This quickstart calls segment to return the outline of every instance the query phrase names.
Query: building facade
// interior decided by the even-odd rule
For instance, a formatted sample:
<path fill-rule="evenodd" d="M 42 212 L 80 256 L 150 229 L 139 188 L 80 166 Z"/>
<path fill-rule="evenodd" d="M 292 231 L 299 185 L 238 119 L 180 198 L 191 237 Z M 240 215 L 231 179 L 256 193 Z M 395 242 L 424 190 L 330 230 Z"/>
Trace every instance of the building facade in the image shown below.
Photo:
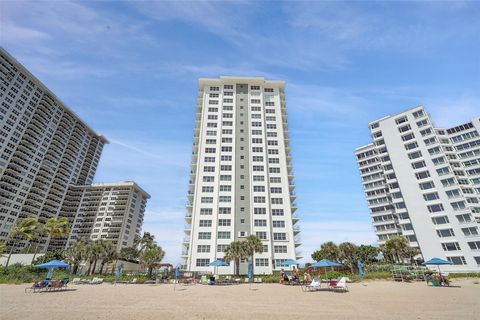
<path fill-rule="evenodd" d="M 261 274 L 268 274 L 280 269 L 284 260 L 299 258 L 297 248 L 300 244 L 298 233 L 294 188 L 284 89 L 285 83 L 281 81 L 268 81 L 263 78 L 221 77 L 217 79 L 199 79 L 199 87 L 187 209 L 185 235 L 183 246 L 184 269 L 192 271 L 213 271 L 213 267 L 209 267 L 210 262 L 223 258 L 225 249 L 232 241 L 241 241 L 249 235 L 256 235 L 262 240 L 264 248 L 263 253 L 255 254 L 254 260 L 255 272 Z M 219 273 L 233 273 L 233 265 L 217 268 Z M 247 261 L 241 261 L 240 272 L 247 273 Z"/>
<path fill-rule="evenodd" d="M 60 216 L 68 217 L 71 222 L 72 228 L 68 241 L 60 241 L 56 244 L 51 243 L 51 249 L 58 249 L 69 246 L 81 237 L 86 237 L 92 240 L 104 239 L 112 242 L 119 250 L 123 247 L 133 247 L 135 235 L 139 236 L 142 228 L 146 203 L 150 196 L 133 181 L 124 181 L 116 183 L 107 183 L 78 186 L 71 186 L 68 191 L 62 206 Z"/>
<path fill-rule="evenodd" d="M 450 129 L 435 128 L 424 107 L 417 107 L 395 115 L 382 118 L 369 124 L 373 142 L 356 150 L 356 157 L 374 228 L 380 244 L 395 235 L 401 235 L 407 238 L 411 246 L 419 248 L 422 256 L 426 260 L 436 257 L 451 261 L 454 265 L 445 267 L 445 270 L 460 271 L 478 271 L 480 264 L 480 236 L 479 232 L 480 212 L 480 118 L 478 117 L 467 123 Z"/>
<path fill-rule="evenodd" d="M 80 211 L 75 204 L 77 193 L 85 195 L 89 189 L 93 193 L 97 186 L 88 186 L 93 180 L 104 145 L 109 142 L 105 138 L 94 131 L 76 115 L 24 67 L 2 48 L 0 48 L 0 241 L 5 241 L 17 219 L 27 217 L 37 217 L 40 223 L 44 223 L 49 218 L 65 216 L 69 217 L 72 226 Z M 64 248 L 68 238 L 53 240 L 44 237 L 38 239 L 39 251 L 43 251 L 48 248 Z M 16 244 L 16 251 L 20 251 L 27 245 L 27 241 Z M 143 212 L 138 208 L 138 215 L 143 216 Z M 129 235 L 127 243 L 132 242 Z M 121 243 L 126 235 L 122 234 Z"/>

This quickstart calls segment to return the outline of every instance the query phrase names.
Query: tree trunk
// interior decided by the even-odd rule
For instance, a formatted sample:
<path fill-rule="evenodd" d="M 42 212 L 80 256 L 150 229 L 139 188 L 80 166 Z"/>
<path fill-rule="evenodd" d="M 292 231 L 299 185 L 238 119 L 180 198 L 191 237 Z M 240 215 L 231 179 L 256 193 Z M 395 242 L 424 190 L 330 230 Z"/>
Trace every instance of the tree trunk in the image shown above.
<path fill-rule="evenodd" d="M 100 275 L 101 274 L 103 273 L 103 269 L 105 264 L 106 263 L 102 260 L 100 271 Z"/>
<path fill-rule="evenodd" d="M 35 247 L 34 253 L 31 263 L 32 264 L 34 263 L 37 253 L 38 248 L 38 244 L 36 244 Z"/>
<path fill-rule="evenodd" d="M 78 265 L 76 264 L 75 263 L 72 269 L 72 274 L 75 275 L 77 274 L 78 269 Z"/>
<path fill-rule="evenodd" d="M 93 266 L 92 274 L 95 274 L 97 262 L 97 258 L 96 260 L 95 258 Z"/>
<path fill-rule="evenodd" d="M 87 275 L 91 275 L 91 271 L 93 262 L 91 259 L 89 262 L 89 268 L 87 274 Z"/>
<path fill-rule="evenodd" d="M 16 245 L 16 241 L 14 241 L 9 253 L 9 255 L 7 259 L 6 265 L 4 266 L 8 267 L 11 257 L 12 254 Z"/>
<path fill-rule="evenodd" d="M 151 279 L 152 278 L 152 274 L 153 268 L 152 267 L 148 267 L 148 278 Z"/>

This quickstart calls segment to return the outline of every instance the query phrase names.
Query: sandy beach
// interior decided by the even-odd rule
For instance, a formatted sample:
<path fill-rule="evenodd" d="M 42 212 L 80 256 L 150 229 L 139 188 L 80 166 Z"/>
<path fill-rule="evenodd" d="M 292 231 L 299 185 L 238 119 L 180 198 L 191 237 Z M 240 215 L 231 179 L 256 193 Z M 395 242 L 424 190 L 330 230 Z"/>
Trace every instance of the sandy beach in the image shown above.
<path fill-rule="evenodd" d="M 375 281 L 350 284 L 348 293 L 336 293 L 327 291 L 305 292 L 298 286 L 285 286 L 277 284 L 262 284 L 226 286 L 208 286 L 204 285 L 186 286 L 177 285 L 174 292 L 174 285 L 161 285 L 121 284 L 115 286 L 111 284 L 93 285 L 70 285 L 70 292 L 24 293 L 24 288 L 28 285 L 0 285 L 0 318 L 6 320 L 39 318 L 52 320 L 61 319 L 194 319 L 480 319 L 480 284 L 478 278 L 452 281 L 453 287 L 429 287 L 424 283 L 399 283 L 387 281 Z"/>

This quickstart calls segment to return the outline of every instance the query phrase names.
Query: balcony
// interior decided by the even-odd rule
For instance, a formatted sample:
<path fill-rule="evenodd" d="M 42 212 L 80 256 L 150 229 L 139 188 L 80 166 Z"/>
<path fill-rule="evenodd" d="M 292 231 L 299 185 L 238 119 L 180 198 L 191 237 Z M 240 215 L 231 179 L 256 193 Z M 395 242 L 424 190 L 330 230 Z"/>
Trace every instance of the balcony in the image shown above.
<path fill-rule="evenodd" d="M 292 215 L 298 208 L 296 204 L 297 203 L 293 203 L 292 202 L 291 207 Z"/>

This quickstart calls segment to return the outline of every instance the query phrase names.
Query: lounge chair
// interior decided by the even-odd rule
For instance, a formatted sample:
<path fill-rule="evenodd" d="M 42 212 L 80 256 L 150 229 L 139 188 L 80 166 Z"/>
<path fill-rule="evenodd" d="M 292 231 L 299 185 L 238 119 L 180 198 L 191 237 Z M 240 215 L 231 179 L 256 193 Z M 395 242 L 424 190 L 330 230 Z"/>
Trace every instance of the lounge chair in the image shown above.
<path fill-rule="evenodd" d="M 313 279 L 311 283 L 310 284 L 305 286 L 305 290 L 303 291 L 316 291 L 320 289 L 321 287 L 321 280 L 316 281 L 318 280 Z"/>
<path fill-rule="evenodd" d="M 48 286 L 49 282 L 50 281 L 36 281 L 31 285 L 33 286 L 25 288 L 25 293 L 27 293 L 27 291 L 32 292 L 32 290 L 35 294 L 35 292 L 39 292 L 43 290 Z"/>
<path fill-rule="evenodd" d="M 73 284 L 81 284 L 82 282 L 80 278 L 75 278 L 72 280 Z"/>
<path fill-rule="evenodd" d="M 346 278 L 344 277 L 342 277 L 336 284 L 336 285 L 331 286 L 331 290 L 332 289 L 335 291 L 344 291 L 344 292 L 348 291 L 347 282 Z"/>
<path fill-rule="evenodd" d="M 262 278 L 254 278 L 254 283 L 262 283 Z"/>

